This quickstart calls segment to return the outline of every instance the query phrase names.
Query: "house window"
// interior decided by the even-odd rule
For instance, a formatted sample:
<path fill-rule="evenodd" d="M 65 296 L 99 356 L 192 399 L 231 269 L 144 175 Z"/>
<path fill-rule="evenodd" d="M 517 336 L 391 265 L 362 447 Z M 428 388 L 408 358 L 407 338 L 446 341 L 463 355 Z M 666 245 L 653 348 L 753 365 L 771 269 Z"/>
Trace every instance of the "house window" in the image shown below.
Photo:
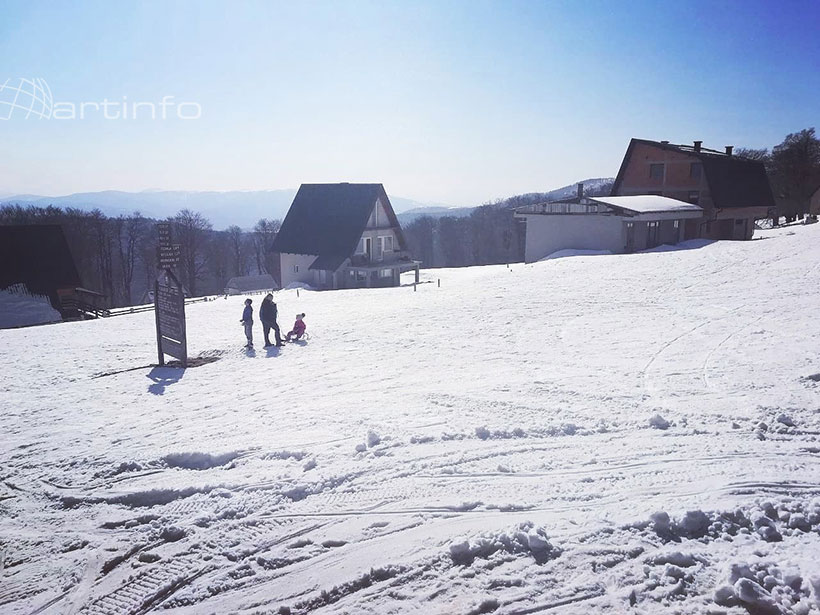
<path fill-rule="evenodd" d="M 381 269 L 379 272 L 379 277 L 382 278 L 388 278 L 392 277 L 392 269 Z"/>
<path fill-rule="evenodd" d="M 688 201 L 691 203 L 697 204 L 699 201 L 699 191 L 689 191 L 688 194 Z"/>
<path fill-rule="evenodd" d="M 690 164 L 690 178 L 700 179 L 702 172 L 702 164 L 699 162 L 694 162 Z"/>
<path fill-rule="evenodd" d="M 384 251 L 387 252 L 391 252 L 394 250 L 393 237 L 391 234 L 390 236 L 386 236 L 383 238 L 384 242 Z"/>
<path fill-rule="evenodd" d="M 293 265 L 293 271 L 294 273 L 298 273 L 299 271 L 299 266 L 297 265 Z"/>
<path fill-rule="evenodd" d="M 664 163 L 654 163 L 650 165 L 650 178 L 657 179 L 662 179 L 664 175 Z"/>
<path fill-rule="evenodd" d="M 673 222 L 673 226 L 675 229 L 679 229 L 680 220 L 674 220 Z"/>

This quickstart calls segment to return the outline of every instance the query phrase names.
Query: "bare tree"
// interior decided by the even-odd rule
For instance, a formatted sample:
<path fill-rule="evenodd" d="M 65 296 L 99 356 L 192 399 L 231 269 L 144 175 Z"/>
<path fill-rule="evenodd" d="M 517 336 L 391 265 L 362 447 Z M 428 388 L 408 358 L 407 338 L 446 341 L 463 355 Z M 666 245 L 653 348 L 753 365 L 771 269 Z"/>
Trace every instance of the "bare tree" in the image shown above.
<path fill-rule="evenodd" d="M 203 216 L 184 208 L 171 219 L 175 233 L 175 241 L 180 244 L 181 258 L 181 271 L 183 280 L 191 296 L 195 296 L 197 291 L 197 281 L 201 278 L 205 265 L 205 248 L 208 237 L 208 232 L 212 227 L 211 223 Z"/>
<path fill-rule="evenodd" d="M 258 221 L 253 230 L 254 235 L 254 251 L 256 259 L 257 269 L 259 273 L 269 273 L 272 269 L 270 257 L 270 251 L 273 241 L 281 226 L 281 221 L 277 219 L 273 220 L 263 218 Z"/>
<path fill-rule="evenodd" d="M 810 128 L 786 136 L 783 142 L 772 149 L 770 169 L 770 175 L 776 197 L 788 220 L 793 220 L 798 214 L 807 213 L 810 198 L 820 177 L 820 140 L 815 135 L 815 128 Z"/>
<path fill-rule="evenodd" d="M 232 266 L 232 270 L 235 276 L 243 276 L 248 275 L 248 243 L 246 240 L 245 234 L 239 226 L 234 225 L 229 227 L 227 231 L 228 242 L 231 255 Z"/>
<path fill-rule="evenodd" d="M 95 209 L 89 215 L 90 223 L 95 249 L 95 257 L 99 282 L 102 293 L 108 298 L 109 302 L 114 303 L 113 267 L 112 256 L 113 233 L 106 217 L 99 209 Z"/>
<path fill-rule="evenodd" d="M 117 251 L 120 273 L 121 293 L 124 305 L 132 305 L 132 284 L 134 277 L 134 273 L 140 250 L 140 244 L 146 232 L 146 221 L 138 211 L 130 216 L 120 216 L 112 221 L 114 232 L 114 240 Z"/>
<path fill-rule="evenodd" d="M 768 166 L 770 162 L 770 155 L 768 149 L 764 148 L 760 149 L 750 148 L 741 148 L 734 149 L 734 155 L 741 158 L 762 162 Z"/>
<path fill-rule="evenodd" d="M 207 262 L 208 269 L 218 292 L 222 291 L 226 285 L 228 277 L 230 254 L 230 235 L 224 232 L 218 232 L 213 234 L 206 248 Z"/>

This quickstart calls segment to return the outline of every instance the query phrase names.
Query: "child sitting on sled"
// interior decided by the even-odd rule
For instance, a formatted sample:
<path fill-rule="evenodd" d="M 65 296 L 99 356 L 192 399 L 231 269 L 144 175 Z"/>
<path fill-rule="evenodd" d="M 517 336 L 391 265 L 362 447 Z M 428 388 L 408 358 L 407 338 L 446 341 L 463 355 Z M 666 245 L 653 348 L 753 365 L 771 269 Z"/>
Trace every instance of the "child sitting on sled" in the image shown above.
<path fill-rule="evenodd" d="M 286 339 L 289 342 L 294 340 L 299 340 L 304 334 L 306 329 L 306 325 L 303 320 L 306 314 L 302 313 L 296 315 L 296 320 L 292 330 L 287 334 Z"/>

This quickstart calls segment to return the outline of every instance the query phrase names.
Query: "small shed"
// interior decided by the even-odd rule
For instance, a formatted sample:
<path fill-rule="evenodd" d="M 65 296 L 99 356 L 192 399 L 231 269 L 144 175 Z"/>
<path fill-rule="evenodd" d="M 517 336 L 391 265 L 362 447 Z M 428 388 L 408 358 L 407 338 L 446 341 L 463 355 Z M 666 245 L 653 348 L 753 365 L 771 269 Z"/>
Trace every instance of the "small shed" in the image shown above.
<path fill-rule="evenodd" d="M 230 279 L 225 288 L 224 293 L 230 295 L 235 295 L 253 292 L 275 290 L 279 288 L 271 274 L 262 274 L 260 275 L 239 276 Z"/>
<path fill-rule="evenodd" d="M 646 249 L 665 244 L 676 244 L 684 239 L 684 220 L 702 218 L 703 209 L 697 205 L 674 199 L 655 195 L 637 195 L 631 196 L 597 197 L 578 197 L 555 202 L 538 203 L 517 209 L 514 216 L 526 222 L 525 262 L 534 262 L 561 250 L 583 250 L 606 251 L 613 253 L 627 253 Z"/>

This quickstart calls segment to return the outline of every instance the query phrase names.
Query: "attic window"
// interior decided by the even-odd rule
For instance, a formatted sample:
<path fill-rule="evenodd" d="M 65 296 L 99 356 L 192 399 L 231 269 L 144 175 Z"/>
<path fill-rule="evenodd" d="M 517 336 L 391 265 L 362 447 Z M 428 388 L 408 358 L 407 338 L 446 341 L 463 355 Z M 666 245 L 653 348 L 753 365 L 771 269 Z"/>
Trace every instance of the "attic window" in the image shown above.
<path fill-rule="evenodd" d="M 702 164 L 698 162 L 694 162 L 690 164 L 690 178 L 694 178 L 697 179 L 701 177 L 702 173 Z"/>
<path fill-rule="evenodd" d="M 699 191 L 689 191 L 688 194 L 688 201 L 691 203 L 697 204 L 699 201 Z"/>
<path fill-rule="evenodd" d="M 657 179 L 662 179 L 664 175 L 664 163 L 652 163 L 649 170 L 650 178 Z"/>

